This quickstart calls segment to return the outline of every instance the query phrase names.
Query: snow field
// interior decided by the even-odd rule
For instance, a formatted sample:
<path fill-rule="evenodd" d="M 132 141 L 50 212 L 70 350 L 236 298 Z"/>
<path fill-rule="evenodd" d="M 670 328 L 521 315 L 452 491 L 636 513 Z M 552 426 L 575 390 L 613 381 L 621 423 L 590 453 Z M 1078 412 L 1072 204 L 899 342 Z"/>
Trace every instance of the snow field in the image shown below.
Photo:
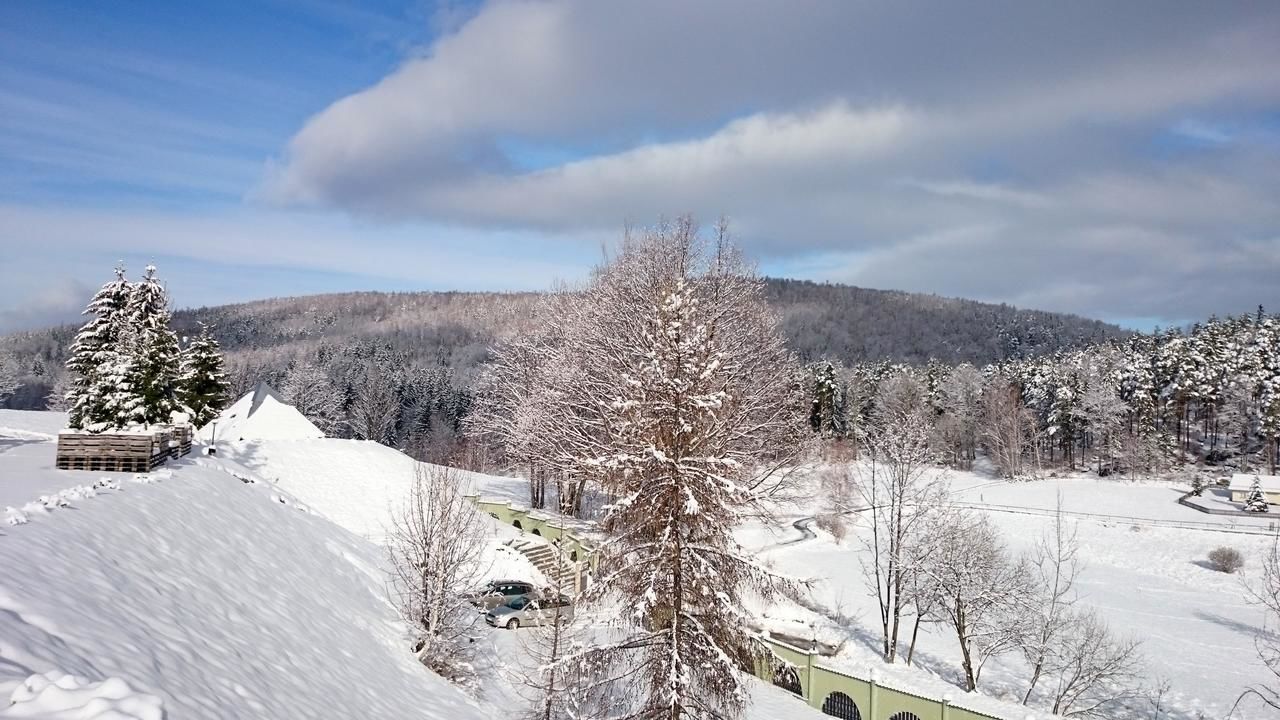
<path fill-rule="evenodd" d="M 1028 552 L 1053 523 L 1052 511 L 1061 495 L 1065 511 L 1117 517 L 1067 517 L 1067 523 L 1079 529 L 1080 557 L 1085 566 L 1077 585 L 1081 603 L 1098 609 L 1117 634 L 1142 640 L 1149 684 L 1168 679 L 1171 689 L 1164 701 L 1173 718 L 1224 717 L 1245 686 L 1274 679 L 1256 656 L 1254 638 L 1264 619 L 1260 609 L 1246 602 L 1243 584 L 1258 570 L 1272 540 L 1267 535 L 1233 532 L 1230 525 L 1192 529 L 1177 526 L 1178 522 L 1204 520 L 1212 517 L 1175 503 L 1183 490 L 1173 483 L 1112 481 L 1075 477 L 1009 484 L 973 473 L 946 471 L 954 497 L 989 515 L 1013 553 Z M 1019 701 L 1028 675 L 1021 659 L 1014 654 L 990 660 L 979 683 L 979 699 L 961 692 L 960 658 L 953 632 L 941 625 L 923 625 L 914 670 L 901 663 L 887 667 L 879 658 L 878 607 L 863 578 L 860 558 L 866 552 L 858 539 L 860 525 L 854 516 L 842 542 L 814 527 L 816 538 L 808 541 L 794 528 L 750 526 L 740 529 L 738 539 L 776 569 L 793 576 L 815 580 L 809 608 L 762 608 L 769 629 L 840 646 L 839 655 L 821 662 L 863 674 L 875 667 L 887 683 L 939 695 L 949 690 L 959 703 L 987 713 L 1018 718 L 1010 701 Z M 1224 545 L 1243 552 L 1247 564 L 1240 575 L 1214 572 L 1206 563 L 1209 551 Z M 1242 720 L 1269 717 L 1256 704 L 1237 710 L 1233 717 Z M 1116 718 L 1150 718 L 1151 709 L 1143 702 Z M 816 499 L 792 514 L 821 510 Z M 1035 515 L 1008 511 L 1020 508 L 1038 511 Z M 1124 518 L 1142 518 L 1141 525 Z"/>

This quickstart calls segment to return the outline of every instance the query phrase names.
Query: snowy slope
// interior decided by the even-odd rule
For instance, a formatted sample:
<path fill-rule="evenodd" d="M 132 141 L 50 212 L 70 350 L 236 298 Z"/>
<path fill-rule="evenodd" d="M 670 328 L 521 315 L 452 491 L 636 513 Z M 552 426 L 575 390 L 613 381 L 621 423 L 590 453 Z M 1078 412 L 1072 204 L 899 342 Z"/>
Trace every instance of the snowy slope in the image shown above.
<path fill-rule="evenodd" d="M 218 469 L 181 462 L 136 482 L 132 475 L 56 471 L 38 460 L 54 451 L 51 442 L 9 443 L 0 454 L 0 482 L 8 496 L 34 500 L 56 486 L 101 485 L 65 495 L 67 508 L 26 502 L 25 523 L 0 527 L 0 708 L 11 698 L 21 702 L 0 712 L 0 716 L 158 718 L 156 701 L 168 718 L 414 718 L 476 720 L 495 715 L 413 661 L 406 649 L 400 623 L 386 600 L 381 549 L 296 506 L 295 502 L 266 483 L 247 484 Z M 94 714 L 113 704 L 118 715 Z"/>
<path fill-rule="evenodd" d="M 375 442 L 326 438 L 315 440 L 268 440 L 256 442 L 218 443 L 218 457 L 231 459 L 262 474 L 330 519 L 353 532 L 374 539 L 385 537 L 392 512 L 407 497 L 419 463 L 397 450 Z M 455 470 L 457 477 L 468 486 L 469 491 L 488 496 L 492 491 L 520 485 L 520 481 Z"/>

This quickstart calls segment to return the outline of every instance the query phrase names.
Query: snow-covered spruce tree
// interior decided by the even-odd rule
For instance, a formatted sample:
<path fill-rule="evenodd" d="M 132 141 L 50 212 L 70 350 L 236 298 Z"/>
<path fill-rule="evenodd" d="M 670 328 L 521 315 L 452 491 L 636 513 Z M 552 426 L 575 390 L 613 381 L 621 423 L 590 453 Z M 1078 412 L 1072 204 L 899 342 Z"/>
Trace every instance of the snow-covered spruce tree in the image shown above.
<path fill-rule="evenodd" d="M 1261 513 L 1265 513 L 1269 512 L 1269 504 L 1265 494 L 1261 487 L 1260 478 L 1255 476 L 1252 483 L 1244 504 L 1244 509 L 1246 512 Z"/>
<path fill-rule="evenodd" d="M 752 632 L 741 602 L 748 592 L 771 598 L 786 583 L 741 551 L 731 533 L 744 517 L 761 512 L 761 493 L 778 482 L 778 468 L 790 463 L 806 430 L 798 368 L 780 340 L 776 318 L 764 302 L 761 282 L 730 245 L 723 224 L 712 243 L 702 239 L 690 218 L 626 238 L 617 259 L 597 272 L 553 361 L 569 384 L 556 389 L 550 423 L 562 440 L 552 455 L 559 466 L 586 475 L 618 500 L 607 508 L 599 566 L 607 570 L 584 596 L 587 603 L 616 602 L 621 609 L 617 636 L 584 650 L 566 661 L 622 703 L 612 719 L 739 717 L 749 699 L 746 674 L 767 650 Z M 596 671 L 610 667 L 623 670 L 603 677 Z"/>
<path fill-rule="evenodd" d="M 341 410 L 344 403 L 343 395 L 333 384 L 323 369 L 309 362 L 299 362 L 292 367 L 286 375 L 281 390 L 285 402 L 292 406 L 297 410 L 327 436 L 334 436 L 340 424 Z"/>
<path fill-rule="evenodd" d="M 123 427 L 130 423 L 136 400 L 129 388 L 130 356 L 122 351 L 127 337 L 131 336 L 128 311 L 133 292 L 123 267 L 116 267 L 115 279 L 103 285 L 90 301 L 83 314 L 93 316 L 78 332 L 72 344 L 66 366 L 70 376 L 65 398 L 71 428 L 96 432 Z"/>
<path fill-rule="evenodd" d="M 177 391 L 181 360 L 178 340 L 170 325 L 170 314 L 167 292 L 156 276 L 156 266 L 147 266 L 143 279 L 134 285 L 126 312 L 132 334 L 126 339 L 124 350 L 130 357 L 129 379 L 131 389 L 137 399 L 131 418 L 134 422 L 145 425 L 169 423 L 178 407 Z"/>
<path fill-rule="evenodd" d="M 823 361 L 807 367 L 811 396 L 809 418 L 809 423 L 814 432 L 825 437 L 835 436 L 835 430 L 839 423 L 836 418 L 836 411 L 839 404 L 839 390 L 835 367 L 830 361 Z"/>
<path fill-rule="evenodd" d="M 217 416 L 228 400 L 229 383 L 225 377 L 224 362 L 218 342 L 210 335 L 208 327 L 201 323 L 199 335 L 192 339 L 182 353 L 180 375 L 178 381 L 178 400 L 190 414 L 192 423 L 197 427 L 202 427 Z"/>
<path fill-rule="evenodd" d="M 390 582 L 392 599 L 410 629 L 412 650 L 421 662 L 439 674 L 464 684 L 473 678 L 468 677 L 471 644 L 466 638 L 477 617 L 463 596 L 478 578 L 480 555 L 484 542 L 484 520 L 465 495 L 465 484 L 456 470 L 443 466 L 418 464 L 415 470 L 415 478 L 404 504 L 394 517 L 387 543 L 391 572 Z"/>

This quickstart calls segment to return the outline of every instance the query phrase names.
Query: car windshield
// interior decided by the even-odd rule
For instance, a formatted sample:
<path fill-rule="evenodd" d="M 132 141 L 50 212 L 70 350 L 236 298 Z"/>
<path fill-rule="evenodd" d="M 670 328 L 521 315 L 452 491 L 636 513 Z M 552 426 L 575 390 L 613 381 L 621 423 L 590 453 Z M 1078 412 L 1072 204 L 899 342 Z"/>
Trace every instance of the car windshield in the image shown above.
<path fill-rule="evenodd" d="M 508 603 L 507 607 L 517 610 L 523 609 L 531 603 L 530 599 L 526 597 L 519 597 Z"/>

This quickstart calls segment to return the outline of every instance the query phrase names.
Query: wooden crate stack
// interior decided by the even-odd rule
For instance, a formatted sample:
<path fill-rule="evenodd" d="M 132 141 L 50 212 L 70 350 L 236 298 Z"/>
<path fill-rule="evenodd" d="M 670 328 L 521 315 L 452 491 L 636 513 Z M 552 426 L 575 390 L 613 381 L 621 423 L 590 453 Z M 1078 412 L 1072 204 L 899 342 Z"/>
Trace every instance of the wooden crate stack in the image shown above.
<path fill-rule="evenodd" d="M 171 456 L 175 459 L 186 455 L 191 451 L 194 433 L 193 426 L 188 423 L 170 425 L 167 429 L 171 432 L 173 443 Z"/>
<path fill-rule="evenodd" d="M 167 430 L 156 430 L 149 433 L 82 433 L 64 432 L 59 434 L 56 456 L 56 467 L 60 469 L 112 472 L 147 472 L 164 463 L 173 451 L 169 445 L 173 435 Z"/>

